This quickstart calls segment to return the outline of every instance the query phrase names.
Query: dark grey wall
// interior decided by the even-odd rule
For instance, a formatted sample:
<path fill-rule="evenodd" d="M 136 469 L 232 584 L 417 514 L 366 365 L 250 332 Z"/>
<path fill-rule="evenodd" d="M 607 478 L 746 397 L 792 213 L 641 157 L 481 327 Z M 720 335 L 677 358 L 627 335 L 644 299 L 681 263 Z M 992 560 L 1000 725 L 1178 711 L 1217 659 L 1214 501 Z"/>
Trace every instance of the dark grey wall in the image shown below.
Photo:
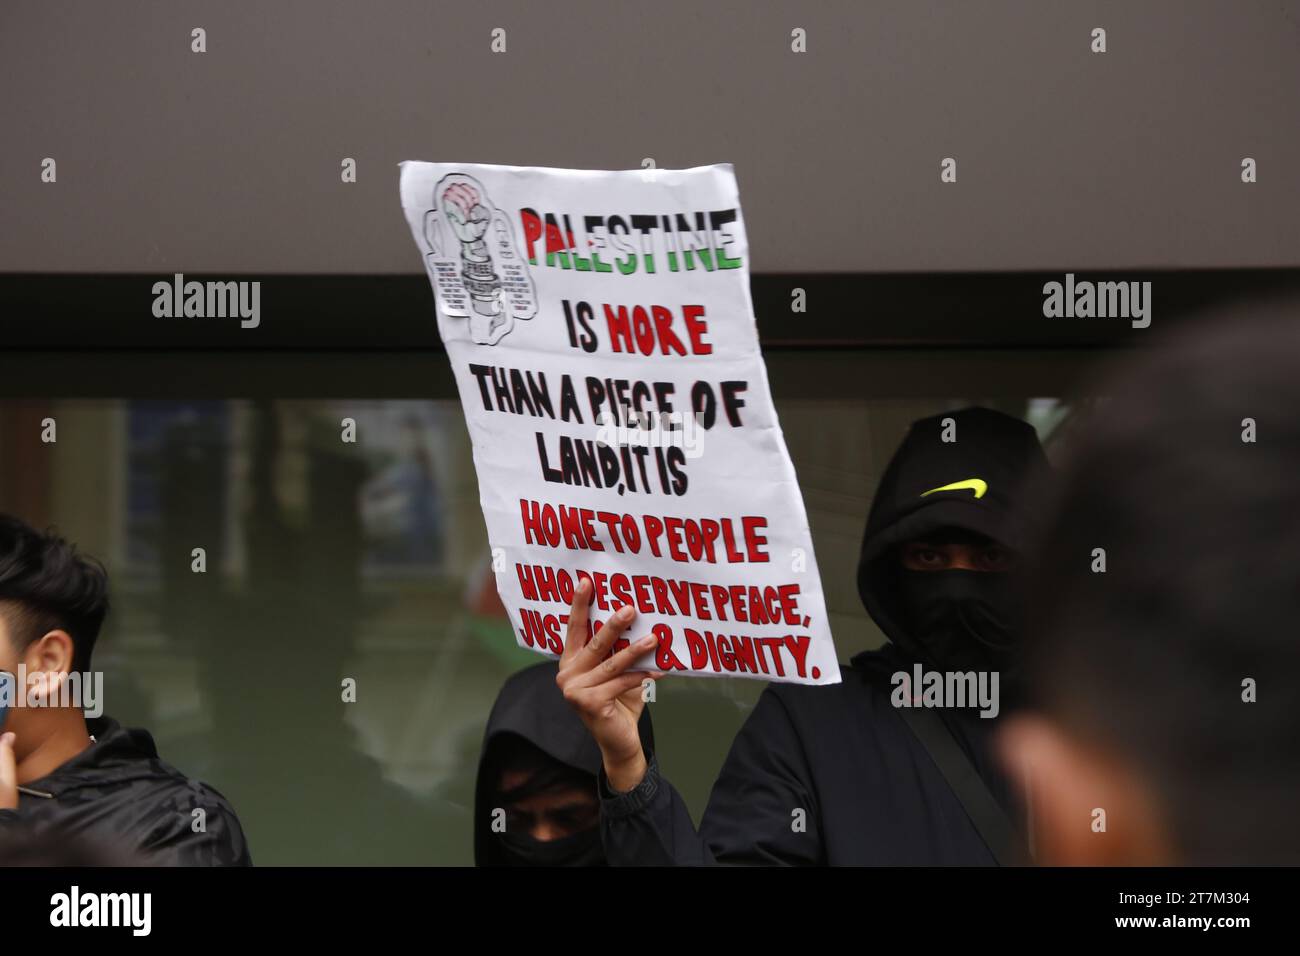
<path fill-rule="evenodd" d="M 756 269 L 766 271 L 1036 269 L 1300 264 L 1300 4 L 1292 2 L 997 3 L 567 2 L 59 2 L 6 0 L 0 10 L 0 271 L 418 272 L 419 267 L 397 199 L 397 162 L 405 158 L 605 168 L 733 162 L 740 179 Z M 958 160 L 958 183 L 941 184 L 938 164 L 949 155 Z M 359 183 L 339 182 L 343 156 L 359 161 Z M 1244 156 L 1259 161 L 1259 183 L 1239 181 Z M 1090 30 L 1107 29 L 1108 53 L 1090 53 Z M 791 53 L 790 30 L 807 29 L 808 53 Z M 43 157 L 58 161 L 58 183 L 39 181 Z M 190 30 L 207 30 L 208 53 L 190 52 Z M 508 53 L 490 52 L 490 30 L 505 28 Z"/>

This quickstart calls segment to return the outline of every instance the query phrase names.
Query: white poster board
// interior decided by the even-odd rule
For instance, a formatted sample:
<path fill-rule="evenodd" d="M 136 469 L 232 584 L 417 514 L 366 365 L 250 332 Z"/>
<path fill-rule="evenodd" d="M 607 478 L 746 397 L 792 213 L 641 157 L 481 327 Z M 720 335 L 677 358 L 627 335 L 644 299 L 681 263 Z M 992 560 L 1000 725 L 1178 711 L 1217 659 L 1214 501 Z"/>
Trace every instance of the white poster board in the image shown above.
<path fill-rule="evenodd" d="M 439 330 L 454 370 L 468 426 L 499 592 L 521 645 L 552 655 L 560 653 L 574 588 L 583 576 L 593 580 L 591 626 L 597 626 L 626 602 L 638 607 L 630 638 L 654 632 L 660 642 L 638 667 L 677 674 L 816 683 L 837 683 L 840 677 L 803 501 L 772 403 L 750 298 L 747 243 L 733 170 L 728 164 L 682 170 L 603 171 L 408 162 L 401 164 L 401 203 L 434 289 Z"/>

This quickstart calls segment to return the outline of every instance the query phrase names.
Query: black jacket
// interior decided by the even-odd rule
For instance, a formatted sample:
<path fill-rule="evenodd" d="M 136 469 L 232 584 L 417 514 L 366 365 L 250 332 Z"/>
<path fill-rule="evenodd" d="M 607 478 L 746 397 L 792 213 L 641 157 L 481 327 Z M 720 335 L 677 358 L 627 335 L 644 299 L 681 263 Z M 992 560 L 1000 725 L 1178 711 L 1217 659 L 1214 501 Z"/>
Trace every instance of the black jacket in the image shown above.
<path fill-rule="evenodd" d="M 902 628 L 893 590 L 897 543 L 942 527 L 958 527 L 986 534 L 1013 548 L 1022 549 L 1031 538 L 1031 486 L 1046 474 L 1046 462 L 1032 429 L 1025 423 L 986 409 L 969 409 L 916 422 L 881 479 L 864 535 L 858 579 L 863 602 L 892 643 L 853 658 L 837 686 L 774 684 L 767 688 L 734 741 L 697 832 L 679 794 L 660 773 L 655 759 L 642 783 L 628 794 L 613 794 L 601 774 L 603 841 L 610 864 L 929 864 L 992 865 L 996 861 L 931 758 L 891 702 L 891 674 L 910 669 L 918 655 Z M 994 721 L 969 711 L 938 711 L 996 799 L 1017 819 L 1007 785 L 990 753 Z M 988 485 L 978 500 L 969 489 L 925 495 L 930 489 L 976 477 Z M 956 420 L 957 442 L 941 442 L 944 417 Z"/>
<path fill-rule="evenodd" d="M 252 864 L 248 848 L 235 811 L 219 792 L 187 777 L 160 759 L 151 735 L 146 730 L 124 728 L 108 716 L 86 721 L 95 743 L 45 777 L 23 784 L 17 810 L 0 810 L 0 856 L 7 841 L 24 844 L 23 855 L 40 857 L 30 847 L 46 845 L 53 859 L 70 855 L 63 841 L 82 841 L 87 855 L 122 864 L 215 866 Z"/>

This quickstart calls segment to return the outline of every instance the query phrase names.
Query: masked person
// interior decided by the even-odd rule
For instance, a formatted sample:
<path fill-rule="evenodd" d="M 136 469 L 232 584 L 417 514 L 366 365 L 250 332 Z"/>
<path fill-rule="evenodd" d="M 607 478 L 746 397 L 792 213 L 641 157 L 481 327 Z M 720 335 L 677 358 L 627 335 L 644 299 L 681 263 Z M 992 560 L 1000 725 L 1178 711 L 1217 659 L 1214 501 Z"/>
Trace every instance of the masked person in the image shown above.
<path fill-rule="evenodd" d="M 619 610 L 587 643 L 586 626 L 590 586 L 585 583 L 573 605 L 558 683 L 601 749 L 601 822 L 607 856 L 613 864 L 988 864 L 1017 861 L 1017 811 L 993 751 L 992 729 L 1002 708 L 1003 671 L 1013 693 L 1019 636 L 1015 582 L 1018 559 L 1034 528 L 1035 503 L 1050 469 L 1030 425 L 989 409 L 973 408 L 916 421 L 882 477 L 864 533 L 858 576 L 860 597 L 889 640 L 883 648 L 855 656 L 836 686 L 769 685 L 734 741 L 697 832 L 679 795 L 639 745 L 633 728 L 643 706 L 637 684 L 646 676 L 628 668 L 653 645 L 654 637 L 638 638 L 602 665 L 608 649 L 633 622 L 632 608 Z M 931 710 L 913 679 L 918 671 L 969 675 L 998 691 L 983 712 L 942 698 Z M 953 681 L 943 686 L 971 687 L 971 680 Z"/>
<path fill-rule="evenodd" d="M 251 863 L 243 832 L 231 806 L 217 791 L 185 776 L 161 760 L 148 731 L 124 728 L 109 717 L 86 717 L 84 689 L 94 684 L 89 659 L 109 605 L 106 572 L 57 535 L 38 532 L 16 518 L 0 514 L 0 682 L 6 686 L 0 690 L 0 859 L 45 846 L 44 859 L 64 859 L 60 844 L 94 846 L 107 857 L 145 865 L 246 865 Z M 70 690 L 79 683 L 81 700 Z"/>
<path fill-rule="evenodd" d="M 502 687 L 489 718 L 481 754 L 475 794 L 475 858 L 477 866 L 600 866 L 606 863 L 601 841 L 597 779 L 601 758 L 598 747 L 556 690 L 557 664 L 550 660 L 513 674 Z M 654 750 L 648 712 L 641 721 L 638 739 L 650 753 Z"/>

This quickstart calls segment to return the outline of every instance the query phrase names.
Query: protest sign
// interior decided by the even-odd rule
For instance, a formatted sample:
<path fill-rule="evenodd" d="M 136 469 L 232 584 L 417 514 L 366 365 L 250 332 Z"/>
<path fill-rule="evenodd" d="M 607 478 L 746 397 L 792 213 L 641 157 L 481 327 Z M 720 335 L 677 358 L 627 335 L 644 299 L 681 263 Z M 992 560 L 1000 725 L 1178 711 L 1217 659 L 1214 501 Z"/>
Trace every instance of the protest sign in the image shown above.
<path fill-rule="evenodd" d="M 499 592 L 522 645 L 551 655 L 562 651 L 568 608 L 580 579 L 592 580 L 591 627 L 627 603 L 638 609 L 633 638 L 654 632 L 659 643 L 637 666 L 676 674 L 743 677 L 805 683 L 836 683 L 840 678 L 803 501 L 772 403 L 750 298 L 747 243 L 734 174 L 729 164 L 680 170 L 603 171 L 408 162 L 401 164 L 401 203 L 434 289 L 439 331 L 452 364 L 467 421 Z"/>

